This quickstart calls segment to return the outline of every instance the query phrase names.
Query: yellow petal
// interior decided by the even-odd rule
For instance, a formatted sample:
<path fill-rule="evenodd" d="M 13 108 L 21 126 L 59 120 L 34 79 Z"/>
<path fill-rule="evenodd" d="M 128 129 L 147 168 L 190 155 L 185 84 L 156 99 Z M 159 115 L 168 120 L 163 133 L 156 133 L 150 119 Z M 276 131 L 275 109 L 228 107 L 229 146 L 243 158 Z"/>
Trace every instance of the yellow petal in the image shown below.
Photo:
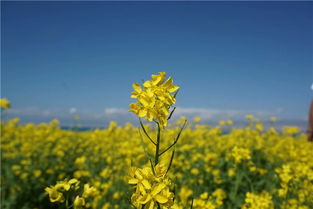
<path fill-rule="evenodd" d="M 138 179 L 133 178 L 128 180 L 128 184 L 137 184 L 139 182 Z"/>
<path fill-rule="evenodd" d="M 133 88 L 136 92 L 140 93 L 142 90 L 140 86 L 141 85 L 137 83 L 133 83 L 132 88 L 133 86 Z"/>
<path fill-rule="evenodd" d="M 130 108 L 129 112 L 134 112 L 132 113 L 138 114 L 139 111 L 141 107 L 139 107 L 141 106 L 136 103 L 131 103 L 129 106 Z"/>
<path fill-rule="evenodd" d="M 143 181 L 142 179 L 142 183 L 146 189 L 151 189 L 151 186 L 148 180 L 144 179 Z"/>
<path fill-rule="evenodd" d="M 149 106 L 149 102 L 148 98 L 140 97 L 138 101 L 140 103 L 145 107 L 148 107 Z"/>
<path fill-rule="evenodd" d="M 166 88 L 168 88 L 172 85 L 173 81 L 171 77 L 169 77 L 165 83 L 162 85 Z"/>
<path fill-rule="evenodd" d="M 156 201 L 162 204 L 167 202 L 169 200 L 167 198 L 161 195 L 156 195 L 154 198 Z"/>
<path fill-rule="evenodd" d="M 74 178 L 68 181 L 70 182 L 67 182 L 71 185 L 77 183 L 78 181 L 78 180 Z"/>
<path fill-rule="evenodd" d="M 159 184 L 153 188 L 152 192 L 151 193 L 152 196 L 154 196 L 161 192 L 166 186 L 164 183 L 161 183 Z"/>
<path fill-rule="evenodd" d="M 143 84 L 144 87 L 148 88 L 152 86 L 151 81 L 145 81 Z"/>
<path fill-rule="evenodd" d="M 135 172 L 135 176 L 140 180 L 144 179 L 143 178 L 143 177 L 139 169 L 138 168 Z"/>
<path fill-rule="evenodd" d="M 180 87 L 176 85 L 172 84 L 168 89 L 168 91 L 172 93 L 173 92 L 177 91 Z"/>
<path fill-rule="evenodd" d="M 154 201 L 150 201 L 149 203 L 145 205 L 144 209 L 154 209 L 154 205 L 155 205 Z"/>
<path fill-rule="evenodd" d="M 139 197 L 137 201 L 141 204 L 145 204 L 151 200 L 152 199 L 150 194 L 146 194 L 144 195 Z"/>
<path fill-rule="evenodd" d="M 147 115 L 147 110 L 146 109 L 143 109 L 139 110 L 138 116 L 141 117 L 143 117 Z"/>

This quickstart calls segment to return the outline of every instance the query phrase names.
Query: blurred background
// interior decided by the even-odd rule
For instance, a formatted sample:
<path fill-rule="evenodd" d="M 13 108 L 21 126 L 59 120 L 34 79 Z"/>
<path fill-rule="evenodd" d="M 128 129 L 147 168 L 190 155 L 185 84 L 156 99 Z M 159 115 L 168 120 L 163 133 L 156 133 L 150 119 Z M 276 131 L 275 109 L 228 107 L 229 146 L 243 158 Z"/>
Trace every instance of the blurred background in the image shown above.
<path fill-rule="evenodd" d="M 276 126 L 296 125 L 305 130 L 310 102 L 312 98 L 313 59 L 313 11 L 312 2 L 38 2 L 17 2 L 1 1 L 1 98 L 7 98 L 12 103 L 12 109 L 6 111 L 6 118 L 20 117 L 22 123 L 34 122 L 35 123 L 48 122 L 56 118 L 64 128 L 71 125 L 75 121 L 83 127 L 106 127 L 111 119 L 121 124 L 128 122 L 137 122 L 136 116 L 128 112 L 128 105 L 135 100 L 130 98 L 132 83 L 150 79 L 152 74 L 167 72 L 181 88 L 177 98 L 177 108 L 174 120 L 184 116 L 190 119 L 196 116 L 201 116 L 201 123 L 215 125 L 221 120 L 234 120 L 234 126 L 242 126 L 246 122 L 245 115 L 252 114 L 268 124 L 272 116 L 277 118 Z"/>

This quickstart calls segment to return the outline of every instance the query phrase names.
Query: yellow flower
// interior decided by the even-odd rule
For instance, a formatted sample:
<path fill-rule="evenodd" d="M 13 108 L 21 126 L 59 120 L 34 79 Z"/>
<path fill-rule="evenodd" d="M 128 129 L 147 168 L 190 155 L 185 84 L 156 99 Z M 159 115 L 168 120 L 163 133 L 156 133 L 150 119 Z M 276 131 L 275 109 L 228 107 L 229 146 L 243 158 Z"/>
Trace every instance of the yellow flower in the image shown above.
<path fill-rule="evenodd" d="M 89 185 L 90 184 L 85 184 L 84 187 L 83 197 L 86 198 L 91 197 L 97 195 L 98 192 L 96 188 Z"/>
<path fill-rule="evenodd" d="M 187 201 L 189 197 L 193 195 L 193 191 L 187 187 L 186 186 L 182 186 L 179 192 L 179 196 L 181 200 L 181 201 L 183 204 L 187 204 Z"/>
<path fill-rule="evenodd" d="M 233 123 L 233 121 L 231 120 L 227 120 L 226 123 L 228 125 L 232 125 Z"/>
<path fill-rule="evenodd" d="M 244 160 L 250 160 L 251 158 L 251 153 L 249 149 L 243 148 L 242 148 L 235 146 L 232 150 L 231 154 L 235 161 L 235 163 L 240 163 Z"/>
<path fill-rule="evenodd" d="M 85 204 L 85 199 L 83 197 L 77 196 L 76 197 L 74 201 L 74 209 L 79 209 L 83 208 L 83 207 Z"/>
<path fill-rule="evenodd" d="M 197 116 L 193 118 L 193 121 L 196 122 L 200 122 L 201 121 L 201 117 L 199 116 Z"/>
<path fill-rule="evenodd" d="M 235 169 L 231 168 L 230 167 L 227 171 L 227 175 L 230 177 L 231 177 L 235 176 L 236 172 Z"/>
<path fill-rule="evenodd" d="M 204 199 L 208 199 L 208 193 L 206 191 L 204 194 L 203 192 L 200 196 L 200 198 L 206 200 Z"/>
<path fill-rule="evenodd" d="M 46 190 L 45 191 L 49 194 L 49 198 L 51 202 L 64 202 L 64 200 L 65 200 L 63 195 L 60 191 L 59 193 L 55 187 L 48 187 L 44 189 Z"/>
<path fill-rule="evenodd" d="M 39 170 L 35 170 L 34 169 L 33 174 L 35 177 L 39 177 L 40 176 L 42 172 Z"/>
<path fill-rule="evenodd" d="M 83 165 L 85 162 L 87 158 L 84 156 L 83 156 L 76 158 L 75 163 L 75 164 L 79 165 Z"/>
<path fill-rule="evenodd" d="M 199 174 L 199 170 L 196 168 L 192 168 L 191 171 L 192 174 L 197 175 Z"/>
<path fill-rule="evenodd" d="M 5 98 L 1 98 L 0 101 L 0 107 L 4 109 L 10 109 L 11 107 L 11 105 L 9 101 L 7 101 L 9 100 Z"/>
<path fill-rule="evenodd" d="M 77 179 L 73 178 L 74 179 L 70 179 L 68 182 L 70 185 L 79 183 L 79 181 Z"/>
<path fill-rule="evenodd" d="M 145 190 L 151 189 L 151 185 L 149 181 L 148 180 L 149 176 L 151 176 L 152 175 L 148 169 L 138 169 L 134 167 L 132 167 L 129 172 L 128 176 L 126 178 L 127 183 L 129 184 L 133 184 L 137 185 L 137 191 L 144 193 L 147 191 Z"/>
<path fill-rule="evenodd" d="M 158 183 L 160 184 L 157 184 L 152 187 L 150 192 L 144 194 L 140 194 L 136 193 L 132 196 L 132 200 L 136 203 L 140 205 L 145 205 L 145 208 L 152 209 L 154 209 L 157 204 L 160 204 L 163 209 L 162 205 L 163 206 L 167 206 L 170 207 L 173 205 L 173 201 L 174 194 L 169 191 L 169 189 L 166 184 L 162 183 Z"/>
<path fill-rule="evenodd" d="M 113 195 L 113 199 L 119 199 L 121 195 L 120 194 L 119 192 L 115 192 Z"/>
<path fill-rule="evenodd" d="M 154 167 L 154 174 L 149 166 L 142 169 L 132 167 L 129 172 L 128 176 L 126 178 L 127 183 L 136 185 L 136 192 L 132 195 L 131 200 L 133 204 L 138 208 L 141 208 L 144 204 L 145 208 L 149 208 L 154 209 L 159 203 L 162 208 L 170 208 L 173 204 L 174 193 L 170 192 L 169 186 L 172 185 L 170 181 L 166 176 L 166 168 L 163 164 L 159 164 Z"/>
<path fill-rule="evenodd" d="M 245 116 L 248 120 L 250 120 L 254 119 L 254 116 L 250 114 Z"/>
<path fill-rule="evenodd" d="M 256 194 L 248 192 L 246 195 L 245 203 L 241 206 L 241 209 L 274 209 L 274 206 L 272 201 L 272 197 L 268 192 L 264 191 L 262 193 L 258 194 Z"/>
<path fill-rule="evenodd" d="M 70 190 L 70 186 L 72 186 L 66 181 L 63 181 L 59 182 L 54 186 L 56 190 L 61 191 L 66 190 L 64 191 L 69 191 Z"/>
<path fill-rule="evenodd" d="M 130 107 L 129 112 L 132 112 L 140 117 L 145 117 L 146 120 L 150 121 L 154 120 L 158 122 L 161 128 L 167 126 L 167 119 L 169 115 L 169 109 L 176 101 L 175 97 L 171 93 L 178 91 L 179 87 L 173 84 L 172 78 L 170 76 L 165 82 L 166 72 L 161 72 L 157 75 L 152 75 L 152 80 L 145 81 L 142 88 L 139 83 L 134 83 L 132 87 L 134 90 L 131 94 L 131 98 L 136 98 L 138 102 L 129 104 Z"/>

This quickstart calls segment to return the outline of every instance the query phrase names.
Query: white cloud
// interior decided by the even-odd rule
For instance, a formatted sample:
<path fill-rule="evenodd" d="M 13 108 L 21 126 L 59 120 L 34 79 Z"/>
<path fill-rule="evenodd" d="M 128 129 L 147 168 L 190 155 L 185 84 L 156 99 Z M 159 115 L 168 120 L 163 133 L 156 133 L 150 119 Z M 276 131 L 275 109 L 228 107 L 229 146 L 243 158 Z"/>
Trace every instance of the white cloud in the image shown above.
<path fill-rule="evenodd" d="M 282 109 L 278 109 L 273 111 L 255 110 L 248 111 L 236 110 L 229 109 L 227 110 L 218 109 L 204 108 L 189 108 L 177 107 L 175 112 L 176 116 L 187 116 L 191 117 L 198 116 L 202 117 L 203 120 L 229 120 L 227 119 L 236 120 L 244 120 L 246 115 L 251 114 L 261 119 L 267 119 L 272 116 L 276 116 L 280 114 L 282 111 Z"/>
<path fill-rule="evenodd" d="M 73 107 L 69 109 L 69 113 L 71 114 L 75 114 L 77 112 L 77 108 Z"/>
<path fill-rule="evenodd" d="M 121 114 L 127 114 L 128 112 L 128 110 L 123 108 L 107 108 L 105 109 L 105 113 L 106 115 Z"/>
<path fill-rule="evenodd" d="M 281 120 L 284 115 L 283 109 L 279 108 L 275 110 L 255 110 L 247 111 L 243 110 L 227 109 L 227 110 L 207 108 L 198 108 L 192 107 L 188 108 L 184 107 L 177 107 L 173 116 L 173 121 L 178 119 L 182 116 L 186 116 L 189 120 L 196 116 L 201 116 L 203 123 L 213 123 L 220 120 L 224 120 L 245 121 L 245 115 L 251 114 L 260 119 L 264 121 L 268 120 L 272 116 L 274 116 Z M 48 122 L 54 119 L 59 119 L 61 122 L 61 124 L 72 124 L 72 112 L 75 112 L 76 108 L 70 108 L 71 111 L 65 110 L 45 110 L 38 108 L 27 108 L 23 109 L 11 109 L 7 111 L 9 118 L 17 117 L 21 118 L 22 122 L 36 122 L 34 123 L 43 122 Z M 76 114 L 80 116 L 80 123 L 83 125 L 102 125 L 106 124 L 112 120 L 116 121 L 120 124 L 127 122 L 136 122 L 136 116 L 133 114 L 128 112 L 128 109 L 112 107 L 110 107 L 101 112 L 91 111 L 85 111 L 81 110 Z"/>

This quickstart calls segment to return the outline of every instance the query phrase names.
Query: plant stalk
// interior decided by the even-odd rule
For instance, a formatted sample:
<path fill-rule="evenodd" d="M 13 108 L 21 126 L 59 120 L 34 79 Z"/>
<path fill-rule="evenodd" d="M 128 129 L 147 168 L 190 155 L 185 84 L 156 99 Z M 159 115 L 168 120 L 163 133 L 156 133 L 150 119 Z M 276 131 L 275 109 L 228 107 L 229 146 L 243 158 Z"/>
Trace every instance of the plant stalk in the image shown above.
<path fill-rule="evenodd" d="M 161 132 L 159 123 L 157 121 L 157 129 L 158 127 L 157 134 L 157 140 L 156 144 L 155 157 L 155 166 L 158 164 L 159 160 L 159 156 L 160 142 Z"/>

